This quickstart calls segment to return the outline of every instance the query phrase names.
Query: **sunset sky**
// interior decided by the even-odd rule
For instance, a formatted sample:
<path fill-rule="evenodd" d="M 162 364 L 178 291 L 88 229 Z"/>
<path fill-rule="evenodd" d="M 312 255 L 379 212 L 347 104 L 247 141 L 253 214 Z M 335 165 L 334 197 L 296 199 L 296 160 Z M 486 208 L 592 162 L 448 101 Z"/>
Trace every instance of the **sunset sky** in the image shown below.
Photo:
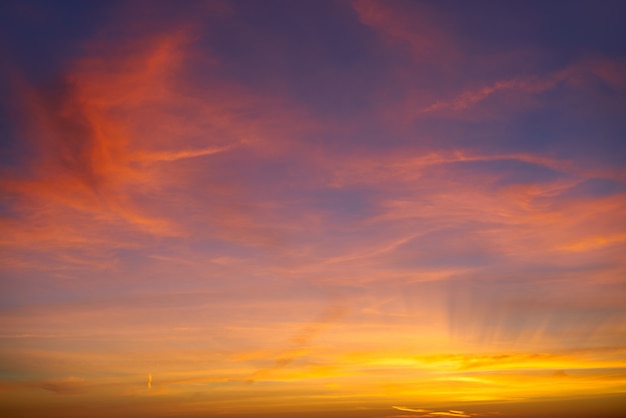
<path fill-rule="evenodd" d="M 367 0 L 115 1 L 3 0 L 0 13 L 0 409 L 2 417 L 180 417 L 433 418 L 620 417 L 626 410 L 626 1 L 560 1 L 502 0 L 379 1 Z"/>

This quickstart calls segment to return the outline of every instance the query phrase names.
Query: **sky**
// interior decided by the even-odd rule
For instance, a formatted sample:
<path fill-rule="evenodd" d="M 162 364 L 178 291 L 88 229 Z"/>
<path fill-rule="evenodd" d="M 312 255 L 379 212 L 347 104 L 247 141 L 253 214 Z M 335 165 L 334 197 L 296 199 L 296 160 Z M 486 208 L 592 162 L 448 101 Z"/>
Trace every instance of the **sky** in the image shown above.
<path fill-rule="evenodd" d="M 0 413 L 6 417 L 302 417 L 313 418 L 618 417 L 626 411 L 626 36 L 625 1 L 418 0 L 109 1 L 23 0 L 0 5 Z"/>

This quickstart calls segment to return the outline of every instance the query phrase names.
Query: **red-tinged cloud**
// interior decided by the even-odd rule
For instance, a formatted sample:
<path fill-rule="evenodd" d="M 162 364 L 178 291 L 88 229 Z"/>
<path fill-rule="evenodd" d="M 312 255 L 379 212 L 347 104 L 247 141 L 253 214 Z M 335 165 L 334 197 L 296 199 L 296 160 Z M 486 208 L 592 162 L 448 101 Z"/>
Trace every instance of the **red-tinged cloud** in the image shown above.
<path fill-rule="evenodd" d="M 520 95 L 536 95 L 558 87 L 564 84 L 569 84 L 576 88 L 580 88 L 587 84 L 593 83 L 592 76 L 602 81 L 611 87 L 621 90 L 625 85 L 625 80 L 623 76 L 624 63 L 619 60 L 606 60 L 582 61 L 570 67 L 546 76 L 523 77 L 509 80 L 498 81 L 491 85 L 477 89 L 465 91 L 453 99 L 446 101 L 438 101 L 420 110 L 419 113 L 427 113 L 441 111 L 460 111 L 465 110 L 502 91 L 514 91 L 516 98 Z"/>
<path fill-rule="evenodd" d="M 30 87 L 22 95 L 27 97 L 27 111 L 36 122 L 27 132 L 30 137 L 36 140 L 42 156 L 33 170 L 33 180 L 5 182 L 4 187 L 10 192 L 25 196 L 36 204 L 49 206 L 53 217 L 67 216 L 67 210 L 72 210 L 81 215 L 127 222 L 141 230 L 159 234 L 173 232 L 167 221 L 146 215 L 131 201 L 125 189 L 144 185 L 151 182 L 153 175 L 147 170 L 140 170 L 132 166 L 130 157 L 131 133 L 128 126 L 107 114 L 118 106 L 133 102 L 132 95 L 141 99 L 143 104 L 150 102 L 150 96 L 146 94 L 149 85 L 161 85 L 161 68 L 167 66 L 168 58 L 178 40 L 174 39 L 157 40 L 147 52 L 133 58 L 130 63 L 123 62 L 118 66 L 130 68 L 120 75 L 115 74 L 107 79 L 93 74 L 88 68 L 94 64 L 87 64 L 79 70 L 81 74 L 69 76 L 62 95 L 50 98 Z M 51 218 L 49 223 L 60 225 L 68 223 Z M 101 91 L 93 91 L 92 86 L 98 86 Z M 60 240 L 63 233 L 56 233 Z M 91 82 L 89 77 L 96 77 Z"/>
<path fill-rule="evenodd" d="M 149 34 L 120 46 L 96 44 L 93 54 L 73 64 L 60 92 L 53 95 L 24 83 L 18 94 L 30 124 L 23 130 L 35 143 L 40 156 L 32 166 L 28 179 L 6 179 L 1 186 L 20 203 L 21 220 L 4 219 L 7 245 L 35 247 L 39 245 L 88 248 L 92 244 L 99 248 L 103 245 L 127 247 L 135 245 L 142 234 L 162 237 L 188 235 L 190 226 L 174 212 L 189 209 L 188 205 L 204 206 L 206 226 L 233 240 L 266 243 L 276 239 L 258 227 L 245 202 L 229 184 L 210 179 L 212 170 L 205 159 L 245 146 L 272 152 L 277 131 L 270 130 L 276 116 L 242 119 L 241 113 L 272 104 L 244 93 L 241 89 L 207 79 L 206 84 L 186 87 L 181 73 L 190 63 L 190 44 L 193 40 L 183 27 L 165 33 Z M 185 172 L 189 167 L 201 176 L 199 183 L 206 191 L 195 201 L 176 200 L 181 196 L 171 192 L 172 187 L 189 190 L 196 186 Z M 174 211 L 152 205 L 153 196 L 170 196 Z M 183 170 L 171 165 L 180 161 L 184 164 Z M 128 240 L 127 226 L 136 236 Z M 181 91 L 188 88 L 197 90 L 186 94 Z M 189 159 L 204 159 L 189 165 Z"/>
<path fill-rule="evenodd" d="M 352 5 L 358 16 L 360 22 L 376 30 L 390 44 L 401 49 L 405 49 L 416 62 L 424 62 L 446 67 L 453 61 L 458 59 L 458 53 L 450 37 L 438 25 L 438 16 L 425 4 L 421 4 L 416 7 L 408 7 L 417 5 L 404 3 L 390 3 L 373 0 L 354 0 Z"/>

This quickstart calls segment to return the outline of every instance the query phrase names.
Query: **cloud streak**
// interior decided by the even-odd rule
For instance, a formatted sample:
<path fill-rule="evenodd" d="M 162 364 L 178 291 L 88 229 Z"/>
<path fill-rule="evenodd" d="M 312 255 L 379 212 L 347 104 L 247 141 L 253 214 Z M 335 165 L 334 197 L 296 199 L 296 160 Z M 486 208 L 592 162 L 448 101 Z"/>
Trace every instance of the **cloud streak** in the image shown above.
<path fill-rule="evenodd" d="M 423 409 L 416 409 L 400 406 L 391 407 L 400 411 L 409 412 L 414 412 L 420 415 L 412 415 L 410 416 L 425 417 L 436 417 L 440 416 L 453 417 L 462 417 L 481 416 L 476 414 L 467 414 L 463 411 L 456 410 L 440 411 L 435 411 Z"/>

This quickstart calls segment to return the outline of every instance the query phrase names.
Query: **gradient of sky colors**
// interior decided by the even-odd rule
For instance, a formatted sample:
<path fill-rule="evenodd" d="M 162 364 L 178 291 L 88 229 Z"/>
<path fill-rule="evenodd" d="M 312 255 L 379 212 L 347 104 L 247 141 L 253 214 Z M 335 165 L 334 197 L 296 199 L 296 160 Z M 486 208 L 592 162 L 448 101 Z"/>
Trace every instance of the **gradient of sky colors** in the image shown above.
<path fill-rule="evenodd" d="M 96 1 L 3 1 L 0 14 L 0 407 L 2 417 L 361 417 L 365 418 L 456 417 L 619 417 L 626 407 L 626 1 L 406 1 L 402 0 Z"/>

